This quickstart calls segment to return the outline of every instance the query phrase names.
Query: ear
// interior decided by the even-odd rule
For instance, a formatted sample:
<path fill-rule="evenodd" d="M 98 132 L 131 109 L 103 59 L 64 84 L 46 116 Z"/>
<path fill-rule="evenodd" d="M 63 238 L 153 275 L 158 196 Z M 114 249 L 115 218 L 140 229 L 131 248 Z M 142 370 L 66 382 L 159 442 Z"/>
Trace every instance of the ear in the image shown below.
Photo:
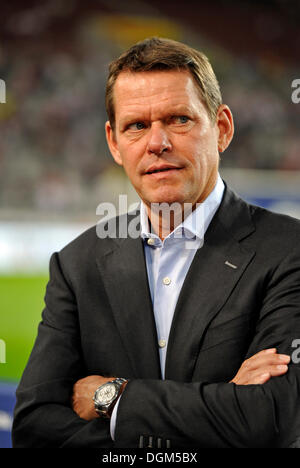
<path fill-rule="evenodd" d="M 218 128 L 219 133 L 218 138 L 218 148 L 219 152 L 223 152 L 229 145 L 233 137 L 234 132 L 234 128 L 233 117 L 231 112 L 228 106 L 223 103 L 219 108 L 217 113 L 216 120 L 216 124 Z"/>
<path fill-rule="evenodd" d="M 115 135 L 113 130 L 109 121 L 107 121 L 105 125 L 106 138 L 108 146 L 113 157 L 116 163 L 122 166 L 123 165 L 121 156 L 119 150 L 117 140 L 115 139 Z"/>

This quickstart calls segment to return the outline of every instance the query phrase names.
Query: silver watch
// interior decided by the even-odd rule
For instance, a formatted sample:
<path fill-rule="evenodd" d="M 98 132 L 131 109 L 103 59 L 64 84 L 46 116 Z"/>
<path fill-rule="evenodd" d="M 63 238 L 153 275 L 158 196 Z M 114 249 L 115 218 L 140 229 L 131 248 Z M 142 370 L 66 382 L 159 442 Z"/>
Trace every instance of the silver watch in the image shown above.
<path fill-rule="evenodd" d="M 96 389 L 93 399 L 94 403 L 96 412 L 103 417 L 109 418 L 111 414 L 114 405 L 121 392 L 121 389 L 124 383 L 129 381 L 123 378 L 117 378 L 113 380 L 108 382 L 107 382 Z"/>

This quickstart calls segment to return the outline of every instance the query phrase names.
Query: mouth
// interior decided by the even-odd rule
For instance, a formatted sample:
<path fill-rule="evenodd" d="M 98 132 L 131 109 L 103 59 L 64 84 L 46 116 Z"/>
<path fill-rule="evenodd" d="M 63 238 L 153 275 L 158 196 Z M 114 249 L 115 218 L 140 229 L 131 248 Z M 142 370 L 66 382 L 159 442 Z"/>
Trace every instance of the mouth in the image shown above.
<path fill-rule="evenodd" d="M 151 168 L 145 172 L 145 175 L 152 175 L 166 173 L 173 173 L 178 171 L 182 169 L 182 167 L 168 166 L 164 166 L 166 167 L 155 168 Z"/>

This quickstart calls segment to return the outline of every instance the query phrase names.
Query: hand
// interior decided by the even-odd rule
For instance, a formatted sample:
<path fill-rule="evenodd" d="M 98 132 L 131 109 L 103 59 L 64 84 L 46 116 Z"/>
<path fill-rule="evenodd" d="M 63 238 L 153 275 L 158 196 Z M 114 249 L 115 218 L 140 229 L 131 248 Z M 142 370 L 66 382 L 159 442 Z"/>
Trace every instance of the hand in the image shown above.
<path fill-rule="evenodd" d="M 97 388 L 105 383 L 109 381 L 114 380 L 115 377 L 105 377 L 96 375 L 92 375 L 81 379 L 76 382 L 73 387 L 72 404 L 72 408 L 77 415 L 83 419 L 90 420 L 100 417 L 95 410 L 93 399 L 94 394 Z"/>
<path fill-rule="evenodd" d="M 287 365 L 290 361 L 290 356 L 282 354 L 278 354 L 276 348 L 271 348 L 259 352 L 243 362 L 235 377 L 230 381 L 238 385 L 263 384 L 273 377 L 282 375 L 286 373 L 288 369 Z"/>

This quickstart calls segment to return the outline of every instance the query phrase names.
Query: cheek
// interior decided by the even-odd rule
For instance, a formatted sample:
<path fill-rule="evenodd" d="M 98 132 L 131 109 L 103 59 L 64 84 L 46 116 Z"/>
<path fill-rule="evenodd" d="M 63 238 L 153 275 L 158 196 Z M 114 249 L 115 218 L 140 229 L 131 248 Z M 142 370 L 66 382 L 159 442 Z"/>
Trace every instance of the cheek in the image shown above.
<path fill-rule="evenodd" d="M 218 150 L 216 142 L 213 138 L 202 138 L 200 141 L 199 138 L 195 138 L 185 146 L 185 153 L 191 167 L 193 167 L 197 174 L 199 174 L 207 169 L 209 169 L 217 164 L 218 158 Z"/>
<path fill-rule="evenodd" d="M 119 145 L 119 149 L 123 164 L 125 171 L 131 173 L 136 172 L 143 157 L 144 151 L 144 145 L 140 142 L 136 142 L 132 143 L 125 143 L 127 144 L 121 143 Z"/>

